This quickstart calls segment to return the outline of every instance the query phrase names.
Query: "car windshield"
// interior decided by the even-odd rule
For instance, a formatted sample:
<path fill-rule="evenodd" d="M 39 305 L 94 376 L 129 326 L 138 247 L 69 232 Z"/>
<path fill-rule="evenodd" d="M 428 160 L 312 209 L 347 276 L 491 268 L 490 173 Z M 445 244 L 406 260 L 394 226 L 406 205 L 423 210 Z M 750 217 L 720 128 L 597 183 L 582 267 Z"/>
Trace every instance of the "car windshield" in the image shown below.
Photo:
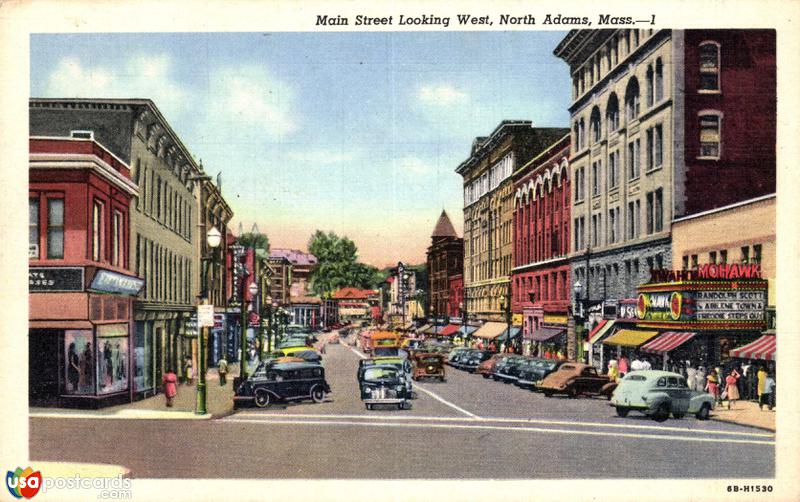
<path fill-rule="evenodd" d="M 625 376 L 624 380 L 629 381 L 645 381 L 646 377 L 642 375 L 629 374 Z"/>
<path fill-rule="evenodd" d="M 391 379 L 397 379 L 397 372 L 395 369 L 375 367 L 372 367 L 365 370 L 364 375 L 364 380 L 376 381 L 380 380 Z"/>
<path fill-rule="evenodd" d="M 426 358 L 421 358 L 420 361 L 424 364 L 438 364 L 440 363 L 440 359 L 435 357 L 424 357 Z"/>
<path fill-rule="evenodd" d="M 556 368 L 556 363 L 554 362 L 546 361 L 540 360 L 542 361 L 536 361 L 535 366 L 537 368 L 543 369 L 547 371 L 550 371 Z"/>

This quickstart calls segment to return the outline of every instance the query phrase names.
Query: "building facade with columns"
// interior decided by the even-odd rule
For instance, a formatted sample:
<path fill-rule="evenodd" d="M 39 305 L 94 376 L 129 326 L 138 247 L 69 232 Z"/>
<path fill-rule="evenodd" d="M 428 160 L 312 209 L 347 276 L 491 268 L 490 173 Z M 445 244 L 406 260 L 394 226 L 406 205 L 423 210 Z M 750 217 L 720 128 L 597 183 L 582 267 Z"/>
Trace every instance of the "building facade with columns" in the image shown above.
<path fill-rule="evenodd" d="M 505 311 L 510 308 L 512 256 L 513 252 L 513 216 L 515 191 L 511 176 L 518 167 L 537 155 L 566 133 L 567 129 L 549 128 L 534 128 L 530 121 L 507 120 L 500 123 L 488 137 L 478 137 L 473 142 L 470 155 L 455 171 L 463 177 L 464 201 L 464 303 L 470 317 L 485 321 L 505 321 Z"/>

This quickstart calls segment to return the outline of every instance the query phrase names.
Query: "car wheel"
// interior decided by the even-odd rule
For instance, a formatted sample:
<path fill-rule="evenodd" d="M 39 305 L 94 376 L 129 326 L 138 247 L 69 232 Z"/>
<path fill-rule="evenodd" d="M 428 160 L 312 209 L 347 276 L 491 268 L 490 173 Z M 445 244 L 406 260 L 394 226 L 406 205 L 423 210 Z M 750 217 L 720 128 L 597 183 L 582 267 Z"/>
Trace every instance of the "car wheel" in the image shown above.
<path fill-rule="evenodd" d="M 369 403 L 366 404 L 366 409 L 369 410 L 373 410 L 373 405 Z"/>
<path fill-rule="evenodd" d="M 255 397 L 254 401 L 256 405 L 261 408 L 265 408 L 269 406 L 272 400 L 272 396 L 266 391 L 262 389 L 260 389 L 255 392 Z"/>
<path fill-rule="evenodd" d="M 509 384 L 512 382 L 509 380 L 503 380 L 503 383 L 505 384 Z"/>
<path fill-rule="evenodd" d="M 686 415 L 683 413 L 674 413 L 672 414 L 675 419 L 681 419 Z"/>
<path fill-rule="evenodd" d="M 570 398 L 576 398 L 578 394 L 577 391 L 578 390 L 574 387 L 571 387 L 568 391 L 567 393 Z"/>
<path fill-rule="evenodd" d="M 653 419 L 657 422 L 661 422 L 665 421 L 669 418 L 670 412 L 670 405 L 667 403 L 661 403 L 658 407 L 653 415 Z"/>
<path fill-rule="evenodd" d="M 311 389 L 311 399 L 316 403 L 321 403 L 324 401 L 325 395 L 324 391 L 321 386 L 317 385 Z"/>
<path fill-rule="evenodd" d="M 440 382 L 444 382 L 446 381 L 444 376 L 440 376 L 442 377 L 439 377 Z"/>
<path fill-rule="evenodd" d="M 628 414 L 630 410 L 628 408 L 620 406 L 616 406 L 616 414 L 620 417 L 626 417 Z"/>
<path fill-rule="evenodd" d="M 551 397 L 552 397 L 553 393 L 549 391 L 544 391 L 544 396 L 548 398 Z"/>
<path fill-rule="evenodd" d="M 696 418 L 700 420 L 706 420 L 709 418 L 710 412 L 710 406 L 708 403 L 704 403 L 696 414 Z"/>
<path fill-rule="evenodd" d="M 495 381 L 499 381 L 499 378 L 498 377 L 493 375 L 492 378 Z"/>
<path fill-rule="evenodd" d="M 403 403 L 397 403 L 397 405 L 396 406 L 398 410 L 402 410 L 404 407 Z"/>
<path fill-rule="evenodd" d="M 486 374 L 482 374 L 482 377 L 485 379 L 489 379 L 490 375 Z"/>

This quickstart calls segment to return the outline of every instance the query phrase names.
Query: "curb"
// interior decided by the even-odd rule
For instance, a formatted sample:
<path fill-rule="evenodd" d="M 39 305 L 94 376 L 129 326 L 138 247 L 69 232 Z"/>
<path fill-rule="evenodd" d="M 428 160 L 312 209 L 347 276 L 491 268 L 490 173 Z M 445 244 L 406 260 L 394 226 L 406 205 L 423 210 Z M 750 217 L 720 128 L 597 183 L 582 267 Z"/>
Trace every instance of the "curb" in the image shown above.
<path fill-rule="evenodd" d="M 725 420 L 720 418 L 715 418 L 714 416 L 710 416 L 709 419 L 718 422 L 727 423 L 759 430 L 775 433 L 777 428 L 771 428 L 739 422 L 729 420 Z"/>

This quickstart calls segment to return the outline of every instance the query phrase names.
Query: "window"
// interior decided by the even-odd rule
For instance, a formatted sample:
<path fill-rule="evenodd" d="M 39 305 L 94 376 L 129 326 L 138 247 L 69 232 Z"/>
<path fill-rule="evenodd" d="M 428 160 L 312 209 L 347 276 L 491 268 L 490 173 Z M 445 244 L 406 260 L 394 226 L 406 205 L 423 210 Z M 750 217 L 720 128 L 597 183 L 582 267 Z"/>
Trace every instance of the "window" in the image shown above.
<path fill-rule="evenodd" d="M 64 199 L 58 198 L 49 198 L 47 201 L 47 208 L 48 212 L 47 217 L 47 258 L 60 259 L 64 259 Z"/>
<path fill-rule="evenodd" d="M 582 166 L 576 169 L 575 184 L 575 201 L 578 202 L 583 200 L 585 196 L 585 168 L 586 167 Z"/>
<path fill-rule="evenodd" d="M 100 201 L 95 200 L 93 204 L 92 229 L 92 261 L 101 261 L 104 257 L 103 249 L 104 237 L 104 204 Z"/>
<path fill-rule="evenodd" d="M 123 214 L 119 211 L 115 210 L 114 213 L 112 227 L 112 264 L 116 266 L 122 266 L 123 262 Z"/>
<path fill-rule="evenodd" d="M 682 270 L 688 270 L 689 261 L 689 257 L 688 255 L 684 255 L 682 258 Z"/>
<path fill-rule="evenodd" d="M 720 123 L 721 115 L 715 114 L 706 114 L 699 117 L 700 123 L 700 157 L 705 158 L 720 158 Z"/>
<path fill-rule="evenodd" d="M 575 245 L 576 250 L 585 248 L 585 220 L 583 216 L 579 218 L 575 218 L 574 223 Z"/>
<path fill-rule="evenodd" d="M 609 211 L 609 221 L 608 230 L 609 238 L 608 243 L 611 244 L 618 242 L 619 238 L 619 208 L 614 208 Z"/>
<path fill-rule="evenodd" d="M 601 214 L 592 215 L 592 246 L 599 246 L 600 242 L 602 218 Z"/>
<path fill-rule="evenodd" d="M 653 136 L 653 129 L 649 128 L 646 132 L 646 166 L 648 171 L 652 170 L 654 166 Z"/>
<path fill-rule="evenodd" d="M 655 206 L 654 210 L 655 212 L 654 216 L 655 224 L 655 231 L 659 232 L 663 230 L 663 190 L 660 188 L 655 191 Z"/>
<path fill-rule="evenodd" d="M 709 263 L 712 264 L 716 264 L 717 262 L 717 253 L 716 251 L 713 251 L 709 252 Z"/>
<path fill-rule="evenodd" d="M 628 202 L 627 229 L 628 239 L 634 239 L 639 237 L 640 202 L 637 200 Z"/>
<path fill-rule="evenodd" d="M 699 50 L 700 74 L 698 88 L 701 91 L 720 91 L 720 86 L 719 78 L 720 70 L 720 45 L 715 42 L 705 42 L 700 45 Z"/>
<path fill-rule="evenodd" d="M 608 188 L 609 190 L 617 187 L 619 183 L 619 151 L 614 151 L 609 154 L 608 169 Z"/>
<path fill-rule="evenodd" d="M 654 226 L 653 217 L 653 213 L 654 201 L 653 192 L 648 192 L 646 195 L 646 208 L 647 216 L 646 231 L 648 235 L 653 233 Z"/>
<path fill-rule="evenodd" d="M 629 80 L 626 90 L 625 100 L 626 116 L 626 120 L 630 121 L 638 117 L 640 112 L 640 94 L 638 80 L 634 77 Z"/>
<path fill-rule="evenodd" d="M 601 162 L 597 161 L 592 163 L 592 195 L 597 197 L 600 193 L 600 176 Z"/>
<path fill-rule="evenodd" d="M 617 38 L 613 38 L 611 42 L 612 65 L 616 65 L 618 63 L 619 59 L 619 46 Z"/>
<path fill-rule="evenodd" d="M 753 246 L 753 252 L 752 263 L 759 264 L 761 263 L 762 257 L 762 245 L 758 244 L 754 245 Z"/>
<path fill-rule="evenodd" d="M 652 65 L 648 65 L 646 76 L 646 104 L 648 108 L 653 106 L 654 100 L 654 73 Z"/>
<path fill-rule="evenodd" d="M 627 161 L 628 169 L 628 180 L 632 180 L 638 178 L 640 174 L 640 140 L 636 139 L 635 141 L 631 141 L 628 145 L 628 157 Z"/>
<path fill-rule="evenodd" d="M 39 249 L 40 232 L 39 227 L 39 198 L 29 198 L 29 258 L 39 259 L 41 255 Z"/>
<path fill-rule="evenodd" d="M 619 129 L 620 124 L 619 117 L 619 106 L 618 99 L 616 94 L 612 93 L 609 99 L 606 112 L 607 118 L 607 125 L 609 134 Z"/>
<path fill-rule="evenodd" d="M 590 125 L 592 140 L 595 144 L 601 140 L 601 123 L 600 112 L 598 107 L 594 107 L 591 113 L 590 120 Z"/>
<path fill-rule="evenodd" d="M 746 264 L 750 263 L 750 250 L 749 246 L 743 246 L 745 247 L 741 247 L 741 263 Z"/>
<path fill-rule="evenodd" d="M 656 59 L 655 74 L 655 81 L 654 85 L 655 89 L 654 91 L 656 103 L 660 102 L 664 97 L 663 90 L 663 66 L 661 58 Z"/>
<path fill-rule="evenodd" d="M 136 205 L 137 209 L 141 210 L 141 204 L 144 190 L 142 185 L 144 181 L 144 177 L 141 171 L 141 159 L 137 158 L 135 165 L 134 182 L 137 186 L 142 187 L 139 194 L 136 199 Z"/>
<path fill-rule="evenodd" d="M 663 127 L 660 123 L 654 127 L 654 167 L 657 168 L 661 167 L 663 164 Z"/>
<path fill-rule="evenodd" d="M 691 264 L 692 270 L 697 270 L 698 266 L 698 256 L 697 254 L 693 254 L 692 256 L 691 254 Z"/>
<path fill-rule="evenodd" d="M 720 258 L 720 263 L 722 264 L 726 264 L 727 262 L 727 250 L 720 250 L 719 254 Z"/>

